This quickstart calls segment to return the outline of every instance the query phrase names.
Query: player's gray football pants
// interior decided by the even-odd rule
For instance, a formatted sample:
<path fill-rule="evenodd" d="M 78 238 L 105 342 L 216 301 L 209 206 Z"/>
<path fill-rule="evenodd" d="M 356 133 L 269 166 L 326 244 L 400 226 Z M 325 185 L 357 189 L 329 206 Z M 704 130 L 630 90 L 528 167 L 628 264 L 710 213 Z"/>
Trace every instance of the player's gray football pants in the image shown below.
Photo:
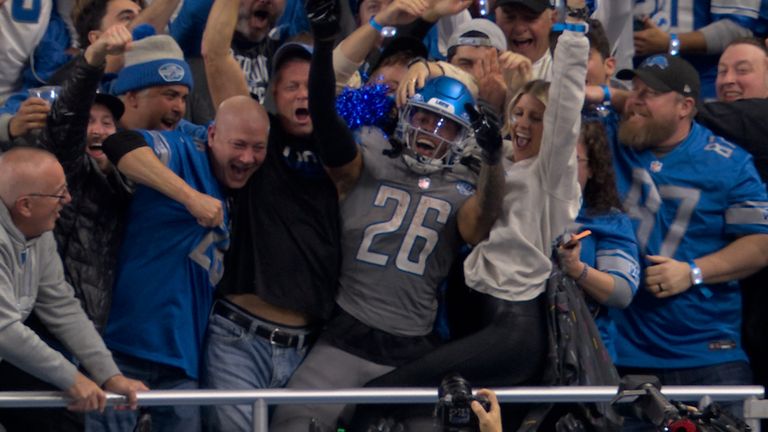
<path fill-rule="evenodd" d="M 395 367 L 378 364 L 353 355 L 334 347 L 321 338 L 311 350 L 308 355 L 289 381 L 287 388 L 302 389 L 324 389 L 359 388 L 371 380 L 392 371 Z M 313 418 L 317 419 L 319 424 L 335 429 L 337 420 L 346 406 L 342 404 L 331 404 L 297 405 L 286 404 L 278 406 L 274 413 L 270 428 L 270 432 L 308 432 L 309 421 Z"/>

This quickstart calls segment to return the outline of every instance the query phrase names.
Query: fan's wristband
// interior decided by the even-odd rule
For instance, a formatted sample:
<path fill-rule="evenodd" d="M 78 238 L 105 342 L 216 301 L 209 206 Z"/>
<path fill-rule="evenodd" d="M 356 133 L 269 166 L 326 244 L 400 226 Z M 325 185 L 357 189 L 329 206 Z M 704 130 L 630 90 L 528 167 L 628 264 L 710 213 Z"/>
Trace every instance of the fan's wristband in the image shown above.
<path fill-rule="evenodd" d="M 552 31 L 561 32 L 566 30 L 574 32 L 587 33 L 588 29 L 587 24 L 581 23 L 557 23 L 552 26 Z"/>

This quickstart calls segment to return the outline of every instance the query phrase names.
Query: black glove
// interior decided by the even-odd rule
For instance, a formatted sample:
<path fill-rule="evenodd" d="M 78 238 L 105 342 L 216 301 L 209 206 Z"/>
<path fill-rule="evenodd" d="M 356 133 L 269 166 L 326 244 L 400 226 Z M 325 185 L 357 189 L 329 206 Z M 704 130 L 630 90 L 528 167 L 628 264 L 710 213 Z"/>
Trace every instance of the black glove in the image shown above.
<path fill-rule="evenodd" d="M 306 0 L 305 9 L 307 13 L 307 17 L 311 25 L 313 34 L 316 40 L 333 40 L 340 33 L 340 7 L 339 0 Z"/>
<path fill-rule="evenodd" d="M 482 154 L 484 162 L 489 165 L 494 165 L 500 162 L 502 154 L 502 147 L 503 145 L 501 136 L 498 116 L 491 106 L 479 100 L 477 107 L 467 103 L 465 107 L 470 117 L 472 129 L 474 130 L 475 140 L 482 150 Z"/>

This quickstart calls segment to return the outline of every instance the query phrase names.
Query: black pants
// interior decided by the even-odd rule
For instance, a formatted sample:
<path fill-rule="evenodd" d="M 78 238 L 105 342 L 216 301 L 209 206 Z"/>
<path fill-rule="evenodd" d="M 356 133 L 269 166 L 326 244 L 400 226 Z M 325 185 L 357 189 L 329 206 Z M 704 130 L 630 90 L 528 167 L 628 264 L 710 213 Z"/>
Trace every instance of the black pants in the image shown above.
<path fill-rule="evenodd" d="M 0 424 L 9 432 L 43 432 L 56 431 L 75 432 L 84 430 L 84 418 L 83 414 L 69 411 L 65 408 L 2 408 L 0 412 Z M 19 369 L 6 361 L 1 361 L 0 366 L 0 391 L 59 391 L 61 390 Z M 53 336 L 48 333 L 33 312 L 25 323 L 47 340 L 52 340 Z"/>
<path fill-rule="evenodd" d="M 520 302 L 505 301 L 484 295 L 483 306 L 484 325 L 479 331 L 444 345 L 420 358 L 368 383 L 366 387 L 437 387 L 445 375 L 456 371 L 469 381 L 473 388 L 530 385 L 538 383 L 547 352 L 547 325 L 544 310 L 544 294 L 533 300 Z M 383 415 L 380 406 L 359 407 L 352 431 Z M 520 419 L 518 408 L 514 414 L 515 420 L 511 419 L 512 411 L 506 409 L 505 429 L 514 430 L 511 425 Z"/>

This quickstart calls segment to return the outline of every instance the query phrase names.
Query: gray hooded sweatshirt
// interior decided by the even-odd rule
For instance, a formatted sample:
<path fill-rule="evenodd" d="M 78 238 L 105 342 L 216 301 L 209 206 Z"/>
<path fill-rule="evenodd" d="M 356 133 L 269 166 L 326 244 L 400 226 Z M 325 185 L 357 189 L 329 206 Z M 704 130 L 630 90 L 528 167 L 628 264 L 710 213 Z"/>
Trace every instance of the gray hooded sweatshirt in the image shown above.
<path fill-rule="evenodd" d="M 76 355 L 96 383 L 101 385 L 109 378 L 120 373 L 103 341 L 75 298 L 73 288 L 65 281 L 61 262 L 52 232 L 48 232 L 29 241 L 12 222 L 8 208 L 0 201 L 0 358 L 31 374 L 64 390 L 74 385 L 77 368 L 58 352 L 51 348 L 23 323 L 33 309 L 52 334 L 62 341 L 68 350 Z"/>

